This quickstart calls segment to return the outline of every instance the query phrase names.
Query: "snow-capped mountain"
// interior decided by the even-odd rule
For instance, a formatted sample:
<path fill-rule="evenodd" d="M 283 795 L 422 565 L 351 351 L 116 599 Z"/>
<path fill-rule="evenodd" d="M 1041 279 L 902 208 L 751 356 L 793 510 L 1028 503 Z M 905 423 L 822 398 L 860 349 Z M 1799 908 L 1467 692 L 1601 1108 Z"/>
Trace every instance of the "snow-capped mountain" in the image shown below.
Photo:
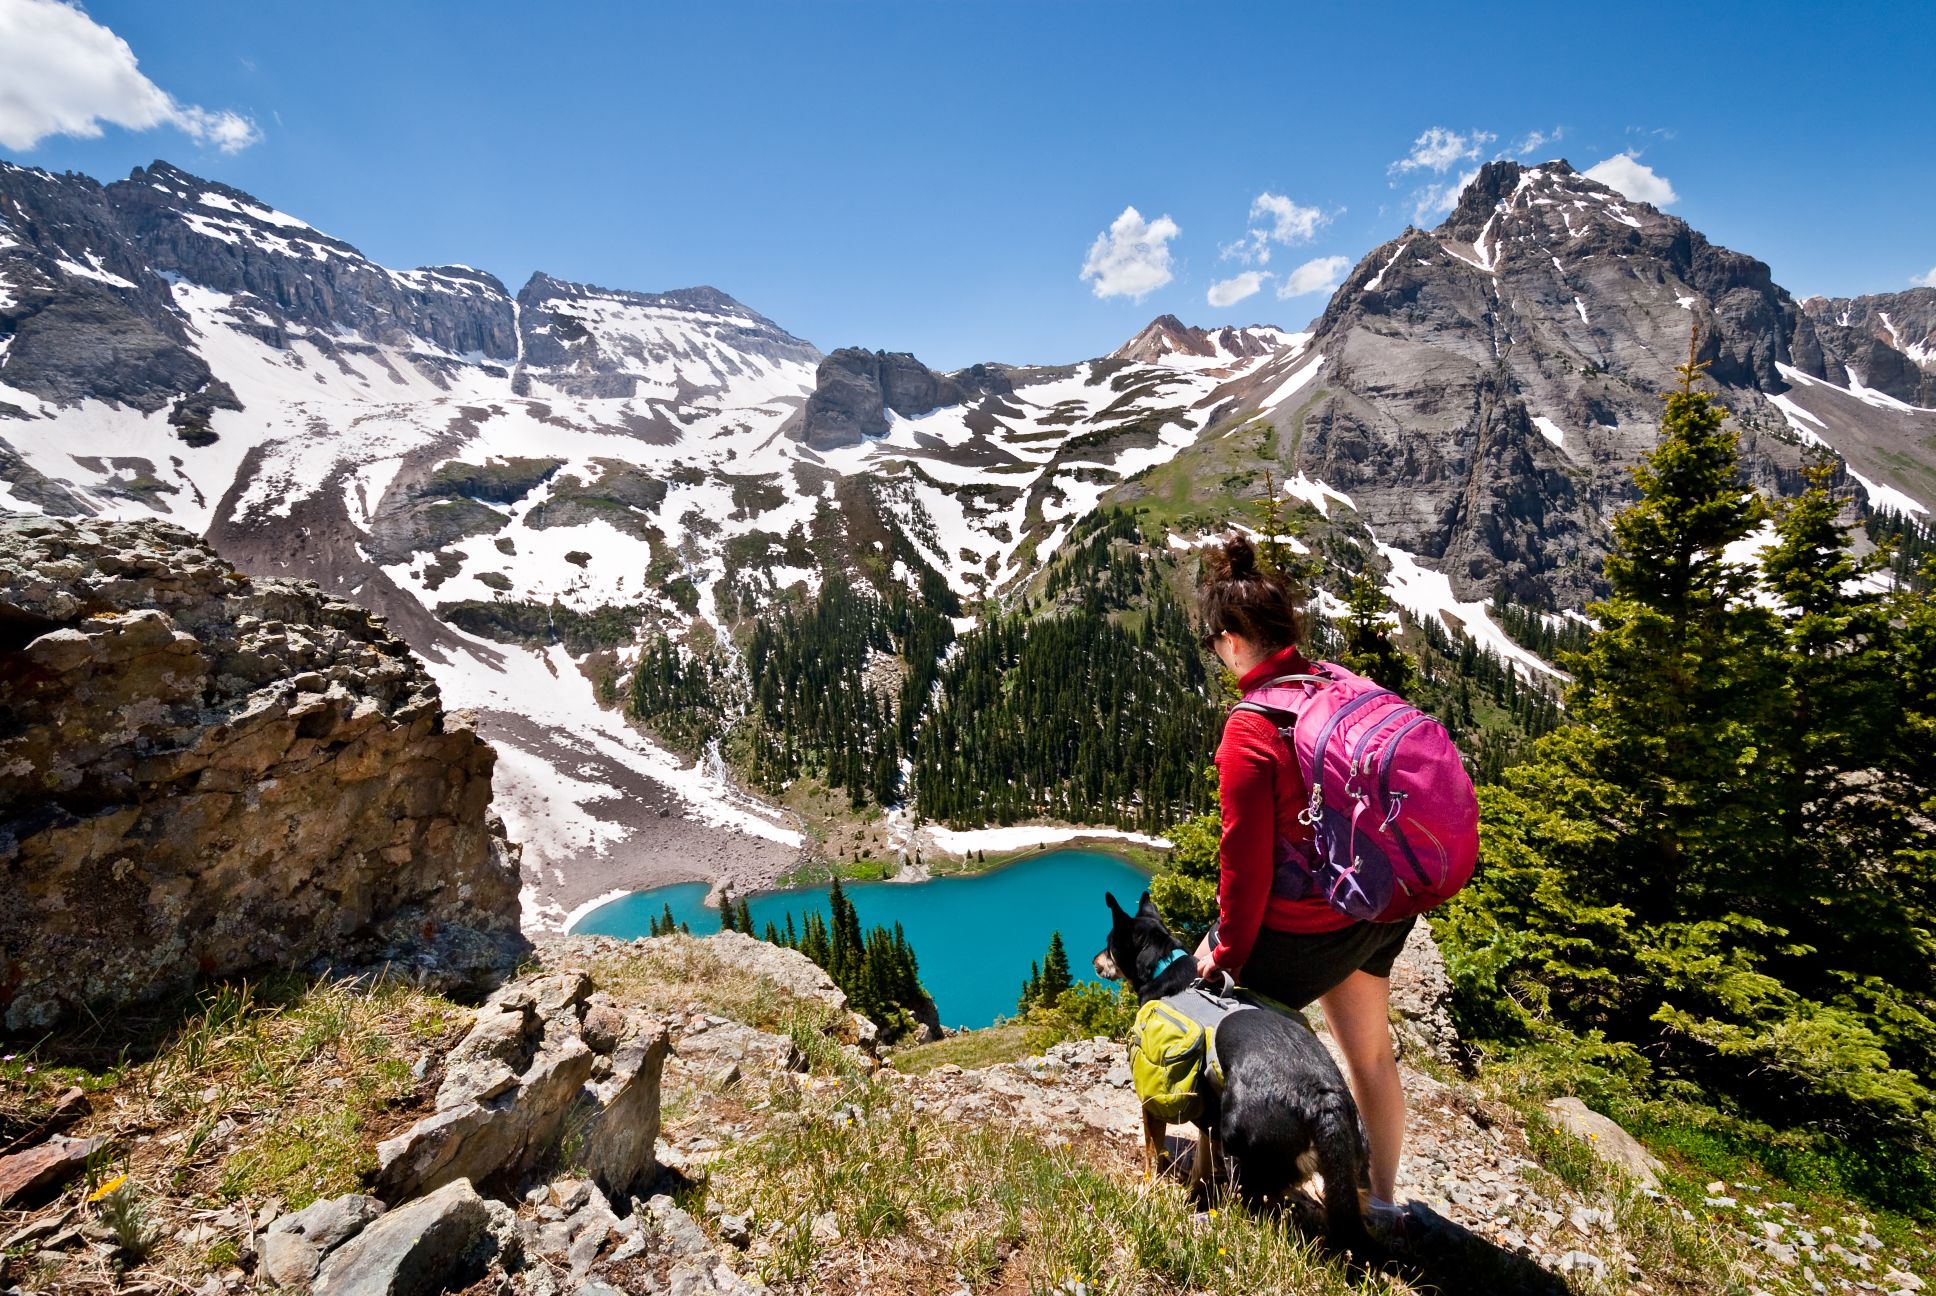
<path fill-rule="evenodd" d="M 1189 444 L 1215 418 L 1214 391 L 1294 343 L 1276 330 L 1225 331 L 1212 349 L 1043 369 L 984 366 L 939 376 L 909 356 L 847 350 L 829 356 L 709 287 L 645 295 L 533 277 L 513 298 L 493 276 L 462 266 L 396 271 L 257 199 L 158 163 L 112 185 L 7 166 L 0 179 L 0 505 L 64 515 L 161 514 L 205 535 L 246 570 L 308 577 L 376 608 L 429 660 L 451 703 L 473 707 L 501 752 L 498 802 L 526 847 L 535 908 L 577 908 L 569 861 L 647 837 L 704 869 L 707 851 L 777 849 L 798 845 L 798 835 L 771 812 L 645 742 L 615 714 L 599 709 L 565 646 L 533 652 L 467 634 L 519 609 L 613 610 L 632 627 L 729 624 L 791 587 L 816 588 L 829 564 L 857 568 L 872 550 L 892 556 L 891 575 L 913 580 L 910 563 L 934 569 L 968 597 L 993 594 L 1034 572 L 1103 493 Z M 677 805 L 708 831 L 657 813 Z"/>
<path fill-rule="evenodd" d="M 1273 430 L 1266 452 L 1242 457 L 1213 432 L 1178 459 L 1212 480 L 1270 468 L 1280 480 L 1313 479 L 1347 495 L 1380 542 L 1424 559 L 1467 601 L 1504 587 L 1522 601 L 1577 607 L 1595 594 L 1612 516 L 1634 493 L 1628 469 L 1656 440 L 1661 394 L 1688 357 L 1691 330 L 1742 436 L 1744 459 L 1757 486 L 1791 490 L 1803 444 L 1831 444 L 1876 504 L 1916 511 L 1936 502 L 1936 413 L 1932 404 L 1932 289 L 1842 303 L 1795 303 L 1759 261 L 1710 243 L 1683 222 L 1552 162 L 1534 168 L 1499 162 L 1485 166 L 1448 219 L 1433 231 L 1410 229 L 1365 257 L 1334 295 L 1301 356 L 1270 359 L 1230 386 L 1224 421 L 1262 420 Z M 1111 497 L 1133 503 L 1146 492 L 1133 486 Z"/>

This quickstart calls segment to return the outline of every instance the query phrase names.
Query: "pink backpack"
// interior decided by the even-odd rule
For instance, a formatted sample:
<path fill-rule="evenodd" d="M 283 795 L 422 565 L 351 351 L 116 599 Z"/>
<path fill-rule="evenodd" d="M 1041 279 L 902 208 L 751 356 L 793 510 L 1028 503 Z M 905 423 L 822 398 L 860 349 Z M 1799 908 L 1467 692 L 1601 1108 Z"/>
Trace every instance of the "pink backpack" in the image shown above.
<path fill-rule="evenodd" d="M 1235 709 L 1258 712 L 1278 728 L 1309 788 L 1309 804 L 1299 817 L 1315 834 L 1309 847 L 1279 839 L 1271 894 L 1293 900 L 1319 895 L 1333 907 L 1356 919 L 1391 923 L 1424 911 L 1450 898 L 1470 880 L 1477 859 L 1478 813 L 1473 784 L 1444 726 L 1394 693 L 1333 663 L 1323 662 L 1312 673 L 1277 677 L 1246 693 Z"/>

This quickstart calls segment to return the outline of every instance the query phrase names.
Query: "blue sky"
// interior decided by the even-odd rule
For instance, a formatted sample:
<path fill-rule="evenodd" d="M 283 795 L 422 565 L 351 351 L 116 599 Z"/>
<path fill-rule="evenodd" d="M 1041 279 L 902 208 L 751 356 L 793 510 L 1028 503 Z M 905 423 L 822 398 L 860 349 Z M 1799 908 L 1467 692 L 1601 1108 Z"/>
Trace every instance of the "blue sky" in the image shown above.
<path fill-rule="evenodd" d="M 64 68 L 52 53 L 10 69 L 24 23 L 76 59 L 114 61 L 113 49 L 66 28 L 47 36 L 50 0 L 0 0 L 0 157 L 109 179 L 158 157 L 249 191 L 398 267 L 461 261 L 493 271 L 515 289 L 532 270 L 628 289 L 714 284 L 819 345 L 910 350 L 939 368 L 985 360 L 1054 363 L 1105 353 L 1162 311 L 1192 322 L 1304 324 L 1322 311 L 1334 274 L 1395 234 L 1479 161 L 1532 141 L 1531 158 L 1563 156 L 1582 169 L 1613 158 L 1632 182 L 1671 189 L 1670 209 L 1719 242 L 1762 258 L 1796 295 L 1896 291 L 1936 271 L 1936 7 L 1922 2 L 1567 5 L 994 3 L 325 3 L 94 1 L 83 21 L 124 40 L 140 68 Z"/>

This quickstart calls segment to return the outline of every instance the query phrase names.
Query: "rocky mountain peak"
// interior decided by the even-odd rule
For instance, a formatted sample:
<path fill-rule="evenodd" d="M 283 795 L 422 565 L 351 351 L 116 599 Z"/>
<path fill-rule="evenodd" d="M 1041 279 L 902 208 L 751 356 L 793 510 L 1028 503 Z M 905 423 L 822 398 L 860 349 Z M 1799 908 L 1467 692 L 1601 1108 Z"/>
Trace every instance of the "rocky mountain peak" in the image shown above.
<path fill-rule="evenodd" d="M 1482 269 L 1497 255 L 1520 249 L 1536 253 L 1535 245 L 1568 244 L 1583 238 L 1595 238 L 1611 246 L 1636 243 L 1635 231 L 1679 241 L 1690 231 L 1684 223 L 1576 171 L 1562 159 L 1530 166 L 1508 161 L 1488 162 L 1462 193 L 1454 211 L 1431 234 L 1438 239 L 1473 245 Z"/>
<path fill-rule="evenodd" d="M 1288 344 L 1290 335 L 1275 327 L 1260 325 L 1206 329 L 1185 324 L 1173 314 L 1164 314 L 1155 319 L 1135 336 L 1111 353 L 1109 358 L 1147 364 L 1171 364 L 1194 361 L 1228 361 L 1269 354 Z"/>
<path fill-rule="evenodd" d="M 944 407 L 960 405 L 974 398 L 1005 395 L 1014 389 L 1011 378 L 1003 367 L 979 364 L 950 374 L 937 374 L 908 352 L 890 353 L 852 347 L 839 349 L 821 361 L 816 372 L 815 388 L 788 432 L 814 450 L 825 450 L 859 443 L 864 438 L 885 436 L 889 429 L 888 413 L 915 419 Z"/>
<path fill-rule="evenodd" d="M 1433 231 L 1408 230 L 1361 261 L 1328 305 L 1311 347 L 1323 357 L 1323 393 L 1291 413 L 1302 421 L 1301 463 L 1286 466 L 1350 493 L 1383 542 L 1434 559 L 1467 598 L 1503 586 L 1521 601 L 1579 602 L 1595 594 L 1607 520 L 1632 494 L 1626 468 L 1653 444 L 1659 417 L 1658 393 L 1672 387 L 1692 337 L 1743 429 L 1744 448 L 1757 484 L 1776 493 L 1793 486 L 1796 458 L 1782 414 L 1764 395 L 1784 392 L 1798 310 L 1761 261 L 1710 243 L 1681 220 L 1556 163 L 1493 162 L 1483 166 L 1447 219 Z"/>

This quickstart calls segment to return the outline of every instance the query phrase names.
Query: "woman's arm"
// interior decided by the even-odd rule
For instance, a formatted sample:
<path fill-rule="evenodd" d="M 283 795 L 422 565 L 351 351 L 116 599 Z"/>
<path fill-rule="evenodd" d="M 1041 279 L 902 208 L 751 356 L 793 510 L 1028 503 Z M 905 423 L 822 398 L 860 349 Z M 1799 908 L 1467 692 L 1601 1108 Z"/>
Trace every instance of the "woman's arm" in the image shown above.
<path fill-rule="evenodd" d="M 1217 754 L 1222 818 L 1218 896 L 1219 908 L 1218 944 L 1198 966 L 1203 976 L 1219 969 L 1237 973 L 1249 957 L 1269 900 L 1276 840 L 1275 783 L 1280 739 L 1268 720 L 1252 712 L 1237 711 L 1228 719 Z"/>

